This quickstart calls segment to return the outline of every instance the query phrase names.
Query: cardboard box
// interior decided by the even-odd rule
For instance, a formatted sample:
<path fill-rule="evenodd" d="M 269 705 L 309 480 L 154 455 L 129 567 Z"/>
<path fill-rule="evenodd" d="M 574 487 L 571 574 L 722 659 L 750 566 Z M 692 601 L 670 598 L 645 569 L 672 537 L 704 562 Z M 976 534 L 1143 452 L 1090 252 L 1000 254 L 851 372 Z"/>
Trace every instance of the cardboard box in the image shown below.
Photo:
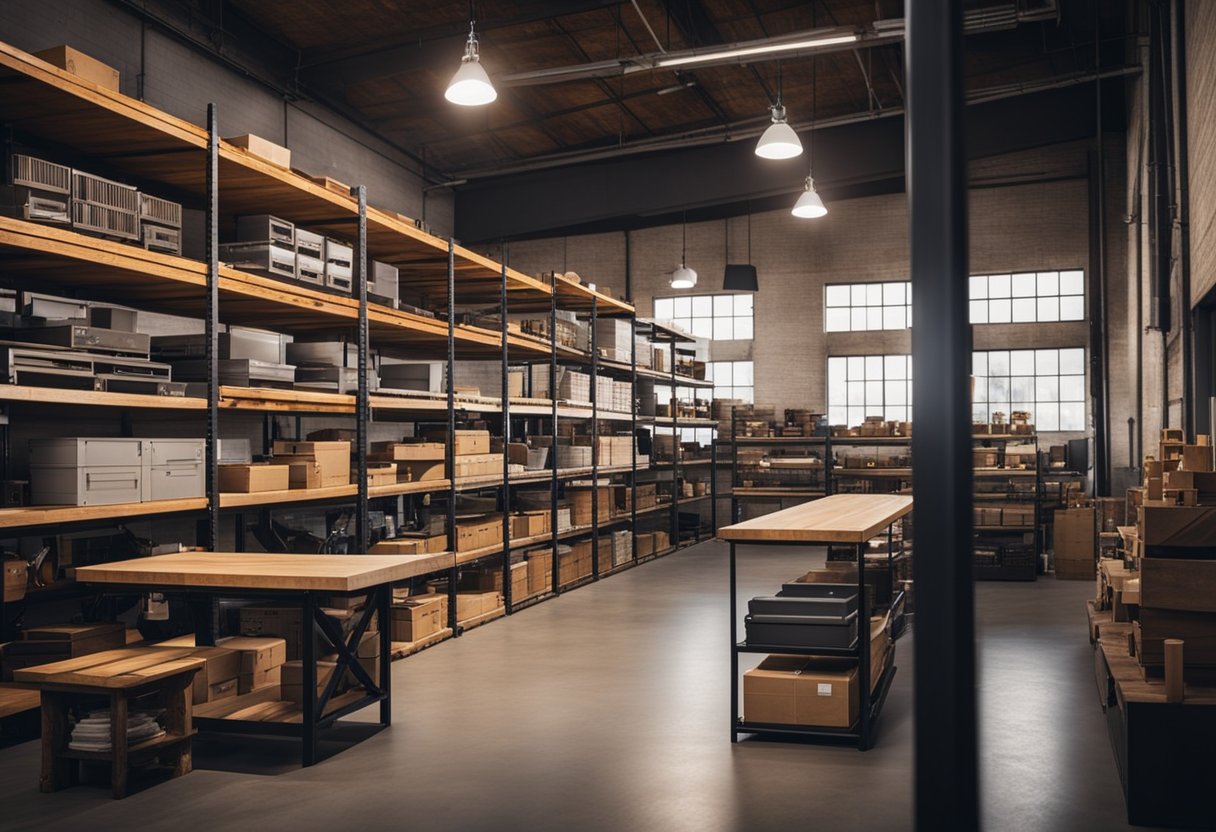
<path fill-rule="evenodd" d="M 120 92 L 120 75 L 119 71 L 67 45 L 59 46 L 33 53 L 36 57 L 85 80 L 115 92 Z"/>
<path fill-rule="evenodd" d="M 446 595 L 427 594 L 408 598 L 403 602 L 394 604 L 392 609 L 391 634 L 392 641 L 411 642 L 418 641 L 439 632 L 446 625 L 445 618 L 447 600 Z"/>
<path fill-rule="evenodd" d="M 447 535 L 434 535 L 432 536 L 410 536 L 377 542 L 369 550 L 369 554 L 434 554 L 441 553 L 447 550 Z"/>
<path fill-rule="evenodd" d="M 196 705 L 211 701 L 211 690 L 218 687 L 220 695 L 226 695 L 225 684 L 231 682 L 233 695 L 236 691 L 236 682 L 241 670 L 241 654 L 233 649 L 218 646 L 197 648 L 191 653 L 194 657 L 204 659 L 204 666 L 194 675 L 193 686 L 193 700 Z"/>
<path fill-rule="evenodd" d="M 457 537 L 456 550 L 462 552 L 495 545 L 502 543 L 502 525 L 503 521 L 501 515 L 486 515 L 484 519 L 463 521 L 457 524 Z"/>
<path fill-rule="evenodd" d="M 398 462 L 405 461 L 438 461 L 442 462 L 445 458 L 445 445 L 440 442 L 421 442 L 413 443 L 391 442 L 376 442 L 371 444 L 369 451 L 369 460 Z"/>
<path fill-rule="evenodd" d="M 281 698 L 301 705 L 304 700 L 303 673 L 303 663 L 299 661 L 284 663 L 281 669 L 281 685 L 282 689 Z M 316 663 L 316 691 L 317 695 L 321 694 L 336 670 L 336 662 L 319 660 Z"/>
<path fill-rule="evenodd" d="M 744 673 L 744 719 L 756 723 L 848 728 L 855 722 L 858 712 L 857 669 L 849 659 L 830 659 L 783 656 L 769 656 L 757 667 Z"/>
<path fill-rule="evenodd" d="M 445 464 L 441 462 L 416 461 L 410 462 L 398 463 L 398 482 L 416 482 L 442 480 L 446 478 Z"/>
<path fill-rule="evenodd" d="M 295 462 L 305 458 L 313 459 L 319 467 L 320 487 L 330 487 L 350 484 L 351 454 L 351 443 L 343 441 L 319 442 L 278 440 L 274 442 L 273 451 L 276 459 L 281 456 Z"/>
<path fill-rule="evenodd" d="M 383 465 L 369 464 L 368 469 L 368 481 L 369 487 L 384 486 L 388 486 L 396 484 L 398 476 L 398 471 L 396 465 Z"/>
<path fill-rule="evenodd" d="M 284 491 L 290 489 L 290 467 L 286 465 L 270 464 L 219 465 L 219 488 L 220 492 L 239 493 L 252 493 L 274 491 Z"/>
<path fill-rule="evenodd" d="M 1179 507 L 1156 505 L 1143 505 L 1138 508 L 1138 537 L 1145 546 L 1211 547 L 1216 537 L 1216 506 Z"/>
<path fill-rule="evenodd" d="M 465 622 L 483 615 L 491 613 L 501 608 L 504 602 L 501 594 L 497 592 L 458 591 L 456 595 L 457 607 L 457 622 Z"/>
<path fill-rule="evenodd" d="M 528 566 L 528 596 L 538 595 L 552 591 L 552 562 L 553 552 L 551 548 L 538 548 L 526 552 L 526 562 Z"/>
<path fill-rule="evenodd" d="M 287 644 L 285 638 L 275 637 L 259 637 L 237 636 L 218 640 L 217 646 L 237 652 L 240 657 L 239 674 L 249 674 L 265 671 L 281 665 L 287 661 Z"/>
<path fill-rule="evenodd" d="M 1056 563 L 1069 560 L 1093 563 L 1096 558 L 1095 509 L 1091 508 L 1057 509 L 1054 514 L 1053 548 Z"/>
<path fill-rule="evenodd" d="M 1141 584 L 1141 607 L 1195 612 L 1216 613 L 1216 560 L 1182 559 L 1147 557 L 1140 560 Z"/>
<path fill-rule="evenodd" d="M 205 695 L 206 698 L 202 700 L 195 698 L 194 704 L 200 704 L 200 702 L 214 702 L 237 696 L 239 691 L 239 678 L 234 678 L 210 685 Z"/>
<path fill-rule="evenodd" d="M 267 669 L 250 673 L 242 673 L 238 678 L 238 693 L 242 694 L 251 692 L 265 687 L 279 685 L 281 681 L 281 665 Z"/>
<path fill-rule="evenodd" d="M 1199 472 L 1213 472 L 1213 447 L 1204 445 L 1183 445 L 1182 452 L 1180 470 Z"/>
<path fill-rule="evenodd" d="M 286 464 L 289 468 L 289 489 L 314 489 L 322 487 L 322 469 L 320 464 L 315 460 L 309 457 L 282 456 L 276 458 L 276 464 Z"/>
<path fill-rule="evenodd" d="M 485 430 L 456 430 L 454 455 L 461 456 L 490 453 L 490 432 Z M 447 431 L 430 431 L 425 434 L 427 441 L 447 444 Z"/>
<path fill-rule="evenodd" d="M 516 538 L 522 538 L 545 534 L 551 532 L 550 513 L 546 511 L 528 512 L 512 515 L 511 520 L 511 537 Z"/>
<path fill-rule="evenodd" d="M 246 150 L 249 154 L 282 168 L 290 170 L 291 166 L 291 151 L 286 148 L 253 134 L 245 134 L 224 139 L 235 146 Z"/>

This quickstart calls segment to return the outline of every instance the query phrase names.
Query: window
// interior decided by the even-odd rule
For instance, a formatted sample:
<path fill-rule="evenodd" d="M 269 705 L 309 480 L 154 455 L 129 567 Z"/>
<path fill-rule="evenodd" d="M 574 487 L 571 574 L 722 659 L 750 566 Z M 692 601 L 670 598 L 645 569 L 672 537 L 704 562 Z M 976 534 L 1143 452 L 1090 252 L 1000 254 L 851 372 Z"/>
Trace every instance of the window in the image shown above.
<path fill-rule="evenodd" d="M 830 425 L 858 426 L 867 416 L 882 416 L 885 420 L 907 421 L 911 419 L 911 393 L 912 363 L 909 355 L 870 355 L 866 356 L 834 356 L 828 358 L 828 415 Z"/>
<path fill-rule="evenodd" d="M 975 378 L 973 421 L 988 422 L 994 410 L 1005 413 L 1007 418 L 1012 411 L 1029 411 L 1038 431 L 1080 431 L 1085 429 L 1085 350 L 1080 348 L 973 352 L 973 374 Z"/>
<path fill-rule="evenodd" d="M 669 322 L 689 332 L 696 337 L 714 340 L 751 340 L 753 336 L 753 294 L 742 294 L 694 295 L 654 299 L 654 316 L 657 320 Z"/>
<path fill-rule="evenodd" d="M 824 327 L 826 332 L 836 332 L 904 329 L 911 326 L 911 284 L 906 281 L 896 282 L 848 284 L 830 284 L 825 287 Z"/>
<path fill-rule="evenodd" d="M 971 324 L 1076 321 L 1084 320 L 1084 273 L 1078 270 L 971 276 L 970 281 L 970 320 Z"/>
<path fill-rule="evenodd" d="M 754 403 L 754 365 L 752 361 L 712 361 L 707 363 L 706 378 L 714 382 L 713 397 L 721 399 L 740 399 L 748 403 Z"/>

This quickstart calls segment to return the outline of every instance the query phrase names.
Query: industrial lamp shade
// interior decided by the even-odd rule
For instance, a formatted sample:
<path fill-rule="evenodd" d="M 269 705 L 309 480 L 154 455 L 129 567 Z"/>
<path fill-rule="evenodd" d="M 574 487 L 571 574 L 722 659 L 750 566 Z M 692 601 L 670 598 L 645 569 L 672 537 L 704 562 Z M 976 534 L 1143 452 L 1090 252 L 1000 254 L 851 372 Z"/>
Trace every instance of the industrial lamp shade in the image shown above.
<path fill-rule="evenodd" d="M 488 104 L 496 100 L 497 94 L 484 67 L 480 63 L 476 35 L 471 31 L 460 66 L 450 82 L 445 92 L 445 97 L 449 102 L 463 106 L 480 106 Z"/>
<path fill-rule="evenodd" d="M 793 158 L 800 155 L 803 149 L 797 134 L 787 122 L 785 109 L 781 106 L 774 106 L 772 110 L 772 123 L 761 136 L 755 148 L 755 154 L 761 158 L 772 159 L 784 159 Z"/>
<path fill-rule="evenodd" d="M 687 289 L 695 287 L 697 282 L 698 277 L 696 271 L 682 264 L 678 268 L 672 272 L 669 283 L 670 287 L 674 289 Z"/>
<path fill-rule="evenodd" d="M 800 218 L 817 218 L 825 216 L 827 212 L 826 206 L 815 190 L 812 178 L 807 176 L 804 192 L 800 196 L 792 209 L 793 216 Z"/>
<path fill-rule="evenodd" d="M 726 264 L 723 282 L 723 290 L 754 292 L 758 291 L 758 279 L 756 267 L 751 264 Z"/>

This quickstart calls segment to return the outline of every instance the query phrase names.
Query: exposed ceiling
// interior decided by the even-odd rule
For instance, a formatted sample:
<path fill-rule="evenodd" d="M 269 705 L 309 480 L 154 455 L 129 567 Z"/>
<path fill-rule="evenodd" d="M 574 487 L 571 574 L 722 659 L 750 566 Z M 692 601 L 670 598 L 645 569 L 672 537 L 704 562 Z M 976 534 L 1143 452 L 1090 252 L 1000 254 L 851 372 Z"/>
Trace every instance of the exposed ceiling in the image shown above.
<path fill-rule="evenodd" d="M 499 99 L 489 106 L 469 109 L 449 104 L 442 93 L 457 66 L 468 29 L 469 3 L 444 0 L 422 3 L 404 0 L 194 0 L 229 18 L 235 15 L 296 53 L 299 88 L 340 104 L 388 140 L 422 158 L 437 178 L 483 177 L 548 162 L 577 161 L 586 152 L 648 147 L 667 138 L 723 139 L 763 128 L 780 83 L 792 124 L 839 119 L 903 107 L 903 46 L 898 42 L 784 60 L 676 71 L 663 70 L 531 86 L 499 85 Z M 512 3 L 493 0 L 474 4 L 483 62 L 496 80 L 513 73 L 784 35 L 825 26 L 873 27 L 874 21 L 902 17 L 900 0 L 639 0 L 635 3 L 600 0 L 528 0 Z M 966 0 L 967 9 L 1006 8 L 1040 20 L 968 36 L 967 83 L 971 91 L 1033 84 L 1089 72 L 1094 68 L 1094 5 L 1102 16 L 1103 68 L 1121 66 L 1126 53 L 1125 3 L 1094 0 L 1017 0 Z"/>

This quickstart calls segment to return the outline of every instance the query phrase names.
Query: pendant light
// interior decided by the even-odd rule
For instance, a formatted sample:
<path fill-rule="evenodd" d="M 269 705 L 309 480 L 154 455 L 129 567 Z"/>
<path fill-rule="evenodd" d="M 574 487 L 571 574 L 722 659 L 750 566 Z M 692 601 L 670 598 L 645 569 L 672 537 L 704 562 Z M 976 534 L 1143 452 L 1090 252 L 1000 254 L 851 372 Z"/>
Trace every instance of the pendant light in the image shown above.
<path fill-rule="evenodd" d="M 786 159 L 796 157 L 802 153 L 802 146 L 797 134 L 788 123 L 787 115 L 782 98 L 782 75 L 780 62 L 778 65 L 778 90 L 777 101 L 771 108 L 772 124 L 764 131 L 755 148 L 755 155 L 768 159 Z"/>
<path fill-rule="evenodd" d="M 669 280 L 670 287 L 674 289 L 689 289 L 695 287 L 697 280 L 697 272 L 685 265 L 686 253 L 686 213 L 682 219 L 682 253 L 680 265 L 672 273 Z"/>
<path fill-rule="evenodd" d="M 799 218 L 810 219 L 822 217 L 827 214 L 827 209 L 822 199 L 815 190 L 813 179 L 813 133 L 816 111 L 817 98 L 816 93 L 816 62 L 812 58 L 812 113 L 811 117 L 812 129 L 808 136 L 808 174 L 805 180 L 804 189 L 792 209 L 792 215 Z"/>
<path fill-rule="evenodd" d="M 728 262 L 725 267 L 723 283 L 723 290 L 754 292 L 758 290 L 758 280 L 756 267 L 751 263 L 751 215 L 749 209 L 748 220 L 748 252 L 747 256 L 748 264 L 732 264 Z"/>
<path fill-rule="evenodd" d="M 497 93 L 480 61 L 478 43 L 472 11 L 472 4 L 470 4 L 470 30 L 464 54 L 459 68 L 452 78 L 445 92 L 445 98 L 452 103 L 463 106 L 481 106 L 493 102 L 497 97 Z"/>

